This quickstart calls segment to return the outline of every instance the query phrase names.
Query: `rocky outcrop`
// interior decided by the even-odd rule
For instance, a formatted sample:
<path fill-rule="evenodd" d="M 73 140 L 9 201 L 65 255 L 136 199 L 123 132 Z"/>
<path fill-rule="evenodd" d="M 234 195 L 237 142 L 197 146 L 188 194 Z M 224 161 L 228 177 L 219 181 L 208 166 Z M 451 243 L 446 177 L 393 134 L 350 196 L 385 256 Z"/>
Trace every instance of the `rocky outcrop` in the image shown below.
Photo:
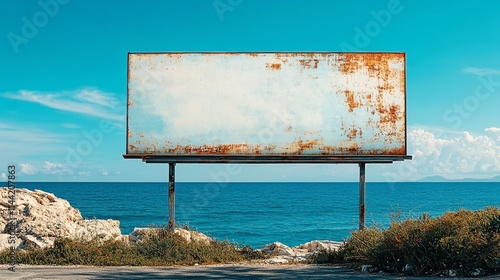
<path fill-rule="evenodd" d="M 189 242 L 199 242 L 203 243 L 208 244 L 212 241 L 212 239 L 206 235 L 202 233 L 195 231 L 188 230 L 180 228 L 175 228 L 174 232 L 178 234 Z"/>
<path fill-rule="evenodd" d="M 57 197 L 53 194 L 38 190 L 32 191 L 25 189 L 16 189 L 15 194 L 16 198 L 14 203 L 16 224 L 15 228 L 16 236 L 16 247 L 21 249 L 28 248 L 41 248 L 52 245 L 55 239 L 59 237 L 66 237 L 78 240 L 90 240 L 96 238 L 100 240 L 115 239 L 121 238 L 121 231 L 119 227 L 119 221 L 113 220 L 87 220 L 83 218 L 79 210 L 72 207 L 68 201 Z M 10 234 L 10 230 L 8 226 L 9 218 L 8 188 L 0 188 L 0 250 L 11 247 L 8 241 Z"/>
<path fill-rule="evenodd" d="M 279 242 L 276 242 L 264 245 L 260 250 L 264 253 L 270 255 L 269 259 L 265 260 L 266 263 L 274 264 L 296 262 L 301 262 L 306 260 L 309 255 L 315 254 L 323 250 L 337 251 L 343 243 L 325 240 L 313 240 L 315 241 L 308 242 L 292 248 Z"/>
<path fill-rule="evenodd" d="M 344 242 L 340 242 L 325 240 L 314 240 L 298 246 L 293 248 L 308 250 L 307 251 L 307 252 L 312 253 L 317 252 L 323 250 L 337 251 L 343 243 Z"/>

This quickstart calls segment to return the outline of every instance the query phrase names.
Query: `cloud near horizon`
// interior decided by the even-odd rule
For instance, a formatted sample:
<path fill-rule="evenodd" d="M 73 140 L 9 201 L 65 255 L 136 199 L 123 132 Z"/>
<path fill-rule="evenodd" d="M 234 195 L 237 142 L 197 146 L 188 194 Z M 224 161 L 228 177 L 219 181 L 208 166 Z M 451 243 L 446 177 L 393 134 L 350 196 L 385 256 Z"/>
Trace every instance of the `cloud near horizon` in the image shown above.
<path fill-rule="evenodd" d="M 451 179 L 469 177 L 492 177 L 500 174 L 500 128 L 492 127 L 484 129 L 484 134 L 478 135 L 472 135 L 470 132 L 464 131 L 459 134 L 454 133 L 450 136 L 446 137 L 438 132 L 433 132 L 420 128 L 410 130 L 408 137 L 408 153 L 413 156 L 413 159 L 402 164 L 398 164 L 398 172 L 392 172 L 391 171 L 383 173 L 387 177 L 399 180 L 415 180 L 423 177 L 439 175 Z"/>
<path fill-rule="evenodd" d="M 73 170 L 68 167 L 68 165 L 55 162 L 53 163 L 54 162 L 45 161 L 42 170 L 43 173 L 53 175 L 71 175 L 73 174 Z"/>
<path fill-rule="evenodd" d="M 489 68 L 482 68 L 472 67 L 468 67 L 463 69 L 464 72 L 480 76 L 493 75 L 500 75 L 500 70 L 493 69 Z"/>
<path fill-rule="evenodd" d="M 21 164 L 19 164 L 21 168 L 21 173 L 24 174 L 28 175 L 32 175 L 36 174 L 38 170 L 32 165 L 28 163 L 23 164 L 22 162 Z"/>
<path fill-rule="evenodd" d="M 93 89 L 82 89 L 84 90 L 73 91 L 51 92 L 45 92 L 24 90 L 20 90 L 14 93 L 8 92 L 0 94 L 1 97 L 12 99 L 37 103 L 47 107 L 59 110 L 66 111 L 117 121 L 124 121 L 125 119 L 124 106 L 120 106 L 121 102 L 112 94 Z"/>

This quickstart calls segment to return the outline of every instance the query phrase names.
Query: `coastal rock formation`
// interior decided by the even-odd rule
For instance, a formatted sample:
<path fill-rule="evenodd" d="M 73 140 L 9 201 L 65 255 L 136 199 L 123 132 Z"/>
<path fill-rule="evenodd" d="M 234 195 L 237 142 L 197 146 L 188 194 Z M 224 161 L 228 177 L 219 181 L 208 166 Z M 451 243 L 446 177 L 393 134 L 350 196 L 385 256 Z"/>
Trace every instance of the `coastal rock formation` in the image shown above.
<path fill-rule="evenodd" d="M 339 242 L 324 240 L 314 240 L 298 246 L 292 248 L 279 242 L 276 242 L 264 245 L 260 250 L 266 254 L 271 255 L 271 258 L 264 261 L 267 263 L 274 264 L 294 262 L 301 262 L 306 260 L 309 255 L 315 254 L 323 250 L 327 250 L 336 251 L 340 248 L 343 243 Z"/>
<path fill-rule="evenodd" d="M 290 247 L 280 242 L 275 242 L 273 243 L 267 244 L 262 247 L 261 251 L 266 254 L 272 254 L 278 256 L 292 256 L 296 255 L 296 251 L 295 251 Z"/>
<path fill-rule="evenodd" d="M 59 237 L 67 237 L 78 240 L 90 240 L 94 238 L 99 238 L 100 240 L 115 239 L 121 238 L 121 231 L 119 227 L 119 221 L 113 220 L 84 220 L 79 210 L 72 207 L 67 200 L 58 198 L 53 194 L 39 190 L 31 191 L 27 189 L 15 189 L 15 214 L 16 224 L 15 228 L 16 236 L 16 247 L 21 249 L 33 247 L 34 248 L 41 248 L 52 245 L 55 239 Z M 9 220 L 9 209 L 8 188 L 0 188 L 0 250 L 11 247 L 8 241 L 10 234 L 10 230 L 8 226 Z"/>
<path fill-rule="evenodd" d="M 174 232 L 178 234 L 189 242 L 199 242 L 207 244 L 209 244 L 212 239 L 206 235 L 202 233 L 195 231 L 188 230 L 180 228 L 175 228 Z"/>
<path fill-rule="evenodd" d="M 343 242 L 332 241 L 326 240 L 314 240 L 298 246 L 293 248 L 301 249 L 305 249 L 310 253 L 317 252 L 323 250 L 337 251 L 343 243 Z"/>

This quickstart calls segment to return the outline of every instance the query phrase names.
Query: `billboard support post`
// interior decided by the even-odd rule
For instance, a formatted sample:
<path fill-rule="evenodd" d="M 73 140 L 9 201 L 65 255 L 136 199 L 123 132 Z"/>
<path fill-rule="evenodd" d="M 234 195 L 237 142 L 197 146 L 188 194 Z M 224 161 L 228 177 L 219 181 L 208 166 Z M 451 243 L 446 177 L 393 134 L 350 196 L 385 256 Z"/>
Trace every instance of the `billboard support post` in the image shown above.
<path fill-rule="evenodd" d="M 359 179 L 359 199 L 360 197 L 359 206 L 359 229 L 360 231 L 365 229 L 365 210 L 366 212 L 365 205 L 366 184 L 365 169 L 365 163 L 359 163 L 359 168 L 360 172 Z"/>
<path fill-rule="evenodd" d="M 169 185 L 168 192 L 169 190 L 168 201 L 168 219 L 169 217 L 168 226 L 168 231 L 170 232 L 174 232 L 175 228 L 175 167 L 176 163 L 169 163 Z"/>

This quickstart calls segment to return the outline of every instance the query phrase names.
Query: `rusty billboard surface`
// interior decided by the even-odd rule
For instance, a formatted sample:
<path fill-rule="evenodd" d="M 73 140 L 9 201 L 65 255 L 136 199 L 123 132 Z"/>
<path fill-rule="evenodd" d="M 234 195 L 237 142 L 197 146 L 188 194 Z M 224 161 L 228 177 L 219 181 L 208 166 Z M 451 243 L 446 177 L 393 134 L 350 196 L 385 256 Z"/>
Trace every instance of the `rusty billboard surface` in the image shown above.
<path fill-rule="evenodd" d="M 298 53 L 129 53 L 128 66 L 127 148 L 124 157 L 163 162 L 388 162 L 410 158 L 406 153 L 406 66 L 404 53 Z"/>

